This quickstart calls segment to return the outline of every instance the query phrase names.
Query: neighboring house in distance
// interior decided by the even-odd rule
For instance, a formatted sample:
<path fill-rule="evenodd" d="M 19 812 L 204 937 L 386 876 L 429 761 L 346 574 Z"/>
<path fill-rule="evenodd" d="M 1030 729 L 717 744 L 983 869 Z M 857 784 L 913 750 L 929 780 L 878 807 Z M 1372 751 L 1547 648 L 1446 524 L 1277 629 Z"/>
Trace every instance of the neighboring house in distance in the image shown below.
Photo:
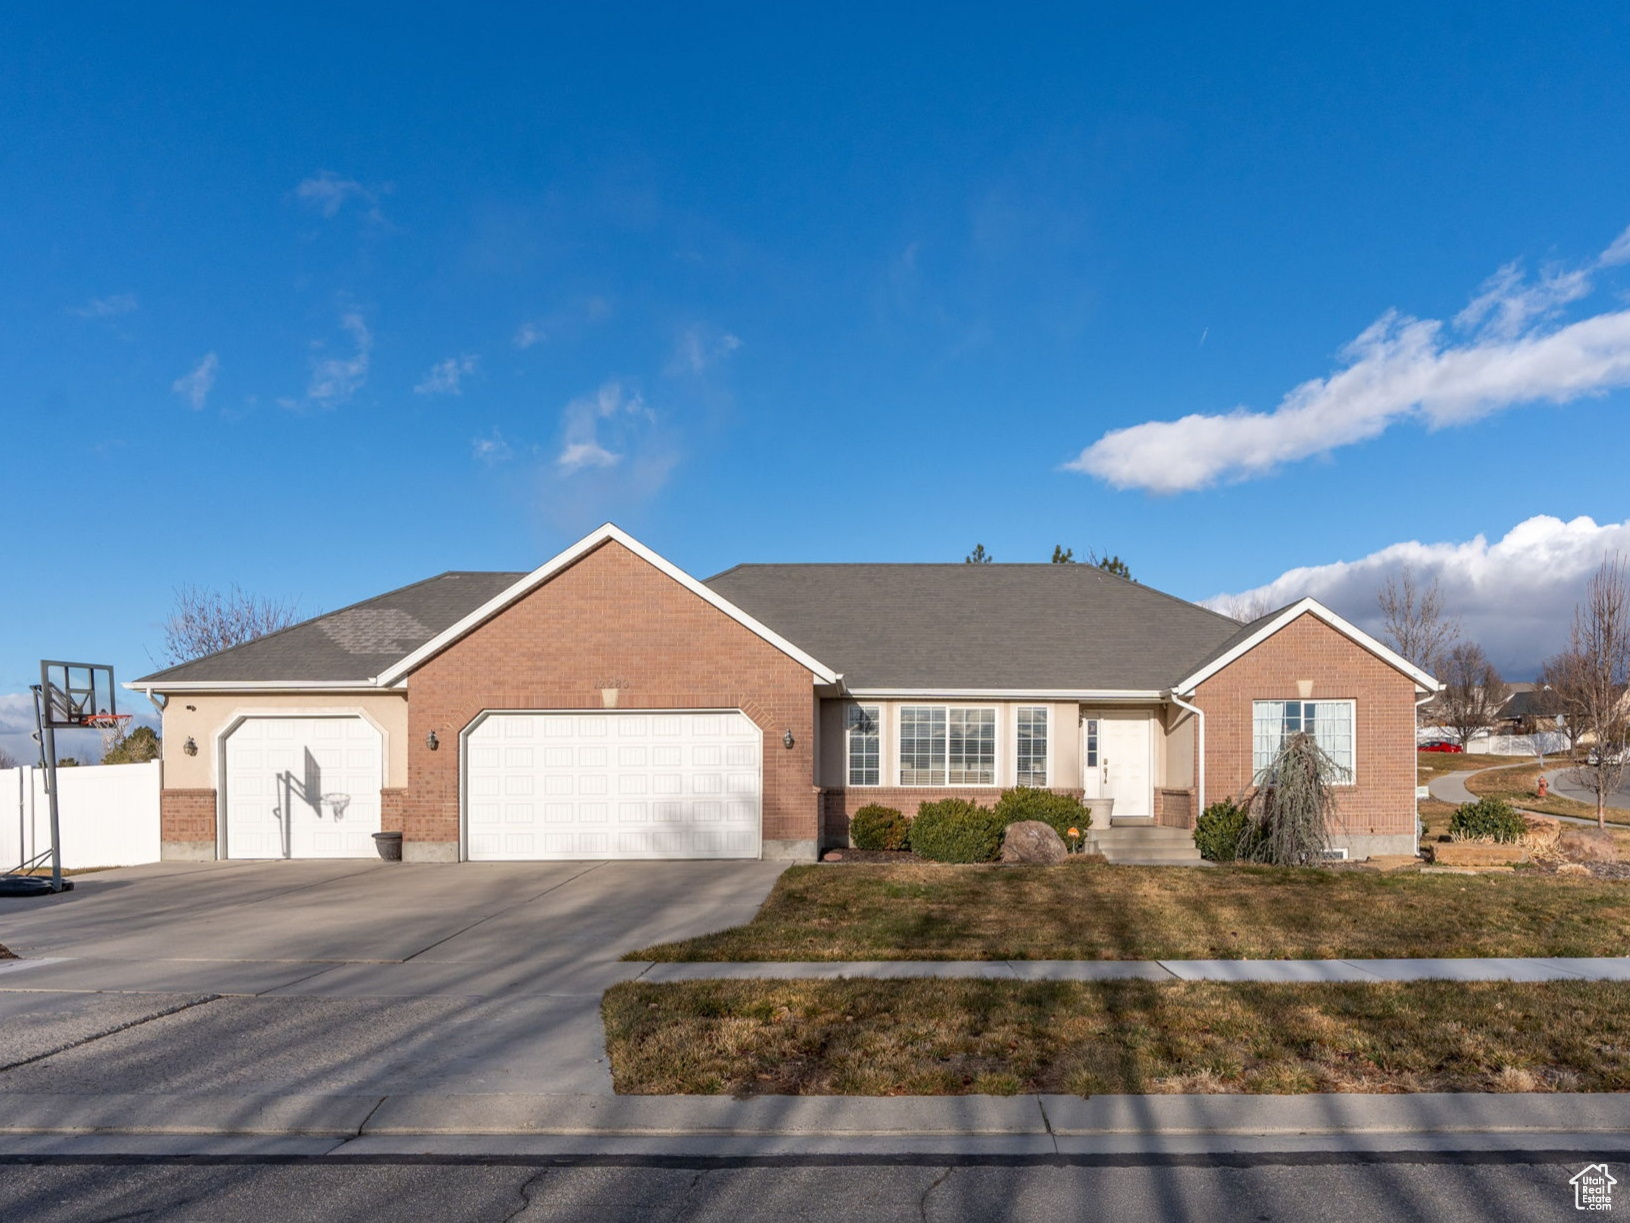
<path fill-rule="evenodd" d="M 814 858 L 824 846 L 846 844 L 849 815 L 874 800 L 914 813 L 920 801 L 955 795 L 987 802 L 1020 783 L 1113 800 L 1115 822 L 1190 829 L 1205 802 L 1246 792 L 1287 733 L 1307 729 L 1350 772 L 1331 836 L 1355 856 L 1415 850 L 1414 706 L 1437 682 L 1309 598 L 1246 625 L 1087 565 L 742 565 L 701 583 L 609 524 L 530 573 L 447 573 L 126 685 L 164 700 L 163 849 L 168 858 L 370 856 L 372 831 L 402 830 L 405 859 Z"/>

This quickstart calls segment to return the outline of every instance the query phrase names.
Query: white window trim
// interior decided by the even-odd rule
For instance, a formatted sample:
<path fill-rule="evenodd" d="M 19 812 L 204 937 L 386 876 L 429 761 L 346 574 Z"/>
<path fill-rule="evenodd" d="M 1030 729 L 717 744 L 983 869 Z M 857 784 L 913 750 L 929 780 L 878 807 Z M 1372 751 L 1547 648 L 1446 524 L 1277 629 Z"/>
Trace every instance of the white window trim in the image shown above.
<path fill-rule="evenodd" d="M 887 785 L 889 774 L 886 751 L 886 737 L 884 733 L 884 707 L 880 704 L 856 702 L 843 705 L 844 774 L 844 789 L 881 789 Z M 848 711 L 851 707 L 874 711 L 878 744 L 878 780 L 874 783 L 857 783 L 852 780 L 853 775 L 851 757 L 852 744 L 851 729 L 848 723 Z"/>
<path fill-rule="evenodd" d="M 892 722 L 895 733 L 892 771 L 898 788 L 923 789 L 1001 789 L 1005 762 L 1003 750 L 1004 735 L 1002 710 L 1000 706 L 975 703 L 904 701 L 896 705 Z M 947 734 L 946 781 L 939 783 L 906 783 L 898 746 L 903 742 L 903 712 L 907 709 L 945 709 L 947 716 Z M 993 748 L 992 781 L 988 783 L 953 783 L 949 781 L 949 713 L 951 709 L 988 711 L 993 714 L 995 729 Z"/>
<path fill-rule="evenodd" d="M 1251 772 L 1253 785 L 1259 772 L 1255 762 L 1255 730 L 1256 720 L 1255 709 L 1258 704 L 1269 703 L 1287 704 L 1291 702 L 1319 704 L 1343 704 L 1349 707 L 1352 739 L 1350 775 L 1346 780 L 1336 781 L 1333 786 L 1344 788 L 1357 787 L 1360 771 L 1360 764 L 1358 744 L 1359 736 L 1359 725 L 1357 715 L 1357 700 L 1352 698 L 1284 697 L 1252 698 L 1251 749 L 1252 753 Z"/>
<path fill-rule="evenodd" d="M 1057 720 L 1050 704 L 1015 704 L 1013 716 L 1013 767 L 1012 782 L 1014 786 L 1026 784 L 1019 780 L 1017 771 L 1019 766 L 1019 721 L 1021 713 L 1028 711 L 1042 711 L 1046 732 L 1046 752 L 1044 762 L 1044 779 L 1037 788 L 1050 789 L 1052 785 L 1053 767 L 1055 752 L 1055 724 Z"/>

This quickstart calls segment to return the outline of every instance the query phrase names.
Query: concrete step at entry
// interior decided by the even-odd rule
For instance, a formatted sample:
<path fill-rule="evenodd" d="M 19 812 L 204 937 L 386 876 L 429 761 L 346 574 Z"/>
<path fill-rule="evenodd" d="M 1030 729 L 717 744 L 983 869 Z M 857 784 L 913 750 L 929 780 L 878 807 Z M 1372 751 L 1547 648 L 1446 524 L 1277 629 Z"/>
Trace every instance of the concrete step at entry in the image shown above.
<path fill-rule="evenodd" d="M 1149 827 L 1145 828 L 1131 828 L 1089 829 L 1089 835 L 1092 839 L 1117 844 L 1162 844 L 1185 845 L 1192 843 L 1193 833 L 1185 829 Z"/>

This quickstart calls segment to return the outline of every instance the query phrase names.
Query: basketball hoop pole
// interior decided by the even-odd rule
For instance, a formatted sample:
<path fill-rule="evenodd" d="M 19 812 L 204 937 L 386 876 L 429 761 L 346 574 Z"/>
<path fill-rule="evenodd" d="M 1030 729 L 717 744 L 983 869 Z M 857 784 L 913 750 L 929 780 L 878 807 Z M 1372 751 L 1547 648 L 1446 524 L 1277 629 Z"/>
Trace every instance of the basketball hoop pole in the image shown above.
<path fill-rule="evenodd" d="M 57 767 L 54 727 L 46 720 L 43 730 L 42 746 L 47 764 L 46 779 L 52 859 L 52 877 L 51 890 L 57 894 L 63 890 L 62 866 L 60 844 L 60 830 Z"/>

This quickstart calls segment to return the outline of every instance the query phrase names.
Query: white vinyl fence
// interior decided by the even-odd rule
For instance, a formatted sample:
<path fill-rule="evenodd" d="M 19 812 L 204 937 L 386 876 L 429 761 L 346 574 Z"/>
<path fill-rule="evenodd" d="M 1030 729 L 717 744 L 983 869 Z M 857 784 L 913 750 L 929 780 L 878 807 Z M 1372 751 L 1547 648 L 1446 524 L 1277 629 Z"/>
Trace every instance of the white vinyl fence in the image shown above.
<path fill-rule="evenodd" d="M 63 865 L 68 869 L 130 865 L 159 861 L 161 764 L 154 763 L 71 767 L 58 769 L 60 828 Z M 8 869 L 50 847 L 49 811 L 44 768 L 28 767 L 0 770 L 0 870 Z"/>
<path fill-rule="evenodd" d="M 1571 748 L 1566 734 L 1554 730 L 1527 735 L 1494 735 L 1484 730 L 1473 734 L 1465 747 L 1465 753 L 1522 756 L 1529 756 L 1566 754 Z M 1446 727 L 1428 726 L 1418 729 L 1417 742 L 1438 740 L 1457 741 L 1457 735 Z"/>

